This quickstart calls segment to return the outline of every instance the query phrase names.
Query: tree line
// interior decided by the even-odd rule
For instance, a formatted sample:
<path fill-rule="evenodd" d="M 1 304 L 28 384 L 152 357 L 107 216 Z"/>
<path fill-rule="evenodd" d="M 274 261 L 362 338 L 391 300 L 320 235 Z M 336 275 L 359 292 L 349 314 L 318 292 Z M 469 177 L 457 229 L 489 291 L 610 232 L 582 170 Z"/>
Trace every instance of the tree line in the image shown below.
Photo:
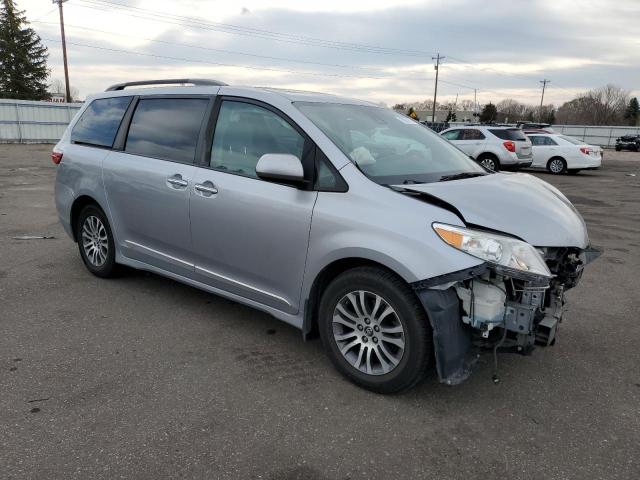
<path fill-rule="evenodd" d="M 479 113 L 478 120 L 484 122 L 504 122 L 531 121 L 554 124 L 603 125 L 624 125 L 635 126 L 640 124 L 640 105 L 636 97 L 631 97 L 630 92 L 612 83 L 583 93 L 557 107 L 551 103 L 543 106 L 526 104 L 515 99 L 508 98 L 496 103 L 489 102 L 483 105 Z M 455 121 L 455 111 L 474 109 L 474 103 L 470 100 L 463 100 L 455 104 L 451 102 L 439 102 L 435 105 L 437 110 L 449 112 L 447 119 Z M 406 110 L 411 107 L 419 111 L 431 111 L 433 104 L 433 100 L 427 100 L 422 102 L 398 104 L 392 108 L 399 110 Z"/>

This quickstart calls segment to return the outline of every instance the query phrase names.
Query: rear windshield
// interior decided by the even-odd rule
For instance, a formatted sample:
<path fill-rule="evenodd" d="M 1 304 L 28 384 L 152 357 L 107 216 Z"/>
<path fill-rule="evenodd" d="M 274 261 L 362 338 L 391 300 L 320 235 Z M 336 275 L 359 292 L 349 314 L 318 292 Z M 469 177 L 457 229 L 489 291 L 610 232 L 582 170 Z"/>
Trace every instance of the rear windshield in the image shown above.
<path fill-rule="evenodd" d="M 490 132 L 497 137 L 504 140 L 519 141 L 526 141 L 527 139 L 526 135 L 521 130 L 517 128 L 511 129 L 489 129 Z"/>

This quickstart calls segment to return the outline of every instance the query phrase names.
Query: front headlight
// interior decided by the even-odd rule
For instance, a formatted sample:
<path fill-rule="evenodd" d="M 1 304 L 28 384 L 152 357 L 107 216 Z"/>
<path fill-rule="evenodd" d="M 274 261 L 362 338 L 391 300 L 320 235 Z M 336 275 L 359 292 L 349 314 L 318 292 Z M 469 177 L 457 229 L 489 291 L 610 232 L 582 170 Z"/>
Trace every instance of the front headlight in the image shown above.
<path fill-rule="evenodd" d="M 514 238 L 478 230 L 475 230 L 438 223 L 433 223 L 433 228 L 440 238 L 452 247 L 484 260 L 489 263 L 520 271 L 552 278 L 551 273 L 540 254 L 532 245 Z"/>

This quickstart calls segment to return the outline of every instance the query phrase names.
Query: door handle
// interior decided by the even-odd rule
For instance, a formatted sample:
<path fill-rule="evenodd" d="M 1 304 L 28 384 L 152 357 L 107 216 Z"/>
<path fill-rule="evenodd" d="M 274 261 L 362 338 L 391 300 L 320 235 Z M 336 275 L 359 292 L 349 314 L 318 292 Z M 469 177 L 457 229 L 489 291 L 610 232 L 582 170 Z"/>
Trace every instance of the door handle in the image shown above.
<path fill-rule="evenodd" d="M 167 183 L 174 187 L 175 188 L 184 188 L 188 186 L 188 182 L 185 180 L 183 180 L 180 174 L 177 174 L 170 177 L 167 179 Z"/>
<path fill-rule="evenodd" d="M 201 184 L 196 184 L 194 187 L 195 191 L 199 192 L 204 196 L 210 196 L 218 193 L 217 189 L 213 183 L 209 181 L 208 181 Z"/>

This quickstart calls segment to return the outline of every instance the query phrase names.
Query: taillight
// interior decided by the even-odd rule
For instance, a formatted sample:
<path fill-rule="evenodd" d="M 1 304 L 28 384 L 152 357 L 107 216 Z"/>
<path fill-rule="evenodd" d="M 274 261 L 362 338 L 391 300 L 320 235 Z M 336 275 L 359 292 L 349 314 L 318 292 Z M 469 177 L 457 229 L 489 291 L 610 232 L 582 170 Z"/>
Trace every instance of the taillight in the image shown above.
<path fill-rule="evenodd" d="M 504 141 L 503 144 L 506 149 L 510 152 L 514 152 L 516 151 L 515 144 L 513 141 Z"/>
<path fill-rule="evenodd" d="M 63 153 L 58 151 L 54 151 L 56 150 L 52 151 L 51 156 L 52 162 L 57 165 L 61 162 L 63 157 Z"/>
<path fill-rule="evenodd" d="M 593 150 L 591 148 L 585 147 L 580 147 L 580 151 L 584 154 L 587 155 L 591 154 Z"/>

